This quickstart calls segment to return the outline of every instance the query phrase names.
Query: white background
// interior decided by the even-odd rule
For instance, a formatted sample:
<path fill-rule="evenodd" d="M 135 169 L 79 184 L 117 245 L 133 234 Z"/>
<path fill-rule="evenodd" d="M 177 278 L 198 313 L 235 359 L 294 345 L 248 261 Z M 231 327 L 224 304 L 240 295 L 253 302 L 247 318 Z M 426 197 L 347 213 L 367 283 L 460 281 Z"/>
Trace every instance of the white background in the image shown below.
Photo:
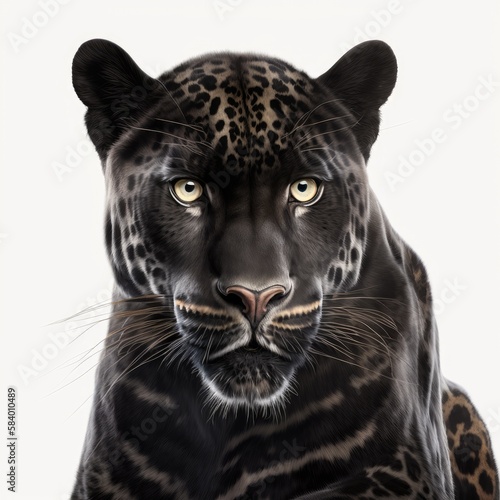
<path fill-rule="evenodd" d="M 198 0 L 194 1 L 67 0 L 56 9 L 52 1 L 52 16 L 43 16 L 42 1 L 3 0 L 2 5 L 1 202 L 0 235 L 4 392 L 9 384 L 18 388 L 18 499 L 68 499 L 83 442 L 92 391 L 95 355 L 79 366 L 73 364 L 104 337 L 105 325 L 99 325 L 77 337 L 70 321 L 49 326 L 88 305 L 109 299 L 111 277 L 103 245 L 103 181 L 97 155 L 91 150 L 83 125 L 84 108 L 71 88 L 71 60 L 79 45 L 89 38 L 108 38 L 124 47 L 153 76 L 190 57 L 212 50 L 254 51 L 279 56 L 316 77 L 329 68 L 349 46 L 368 38 L 380 38 L 391 44 L 399 60 L 399 79 L 393 95 L 384 107 L 382 129 L 369 164 L 371 182 L 394 226 L 421 256 L 427 266 L 438 303 L 442 366 L 445 375 L 466 387 L 490 427 L 498 460 L 500 453 L 499 328 L 498 324 L 500 267 L 499 228 L 499 83 L 486 90 L 479 79 L 500 82 L 497 2 L 484 0 L 469 2 L 417 0 L 333 1 Z M 392 189 L 387 179 L 388 172 L 396 173 L 403 157 L 418 165 Z M 445 139 L 433 148 L 428 141 L 437 127 Z M 1 446 L 2 478 L 6 470 L 6 448 Z M 427 153 L 418 153 L 416 140 L 427 143 Z M 5 403 L 1 402 L 2 422 L 5 426 Z M 7 489 L 2 479 L 1 498 Z"/>

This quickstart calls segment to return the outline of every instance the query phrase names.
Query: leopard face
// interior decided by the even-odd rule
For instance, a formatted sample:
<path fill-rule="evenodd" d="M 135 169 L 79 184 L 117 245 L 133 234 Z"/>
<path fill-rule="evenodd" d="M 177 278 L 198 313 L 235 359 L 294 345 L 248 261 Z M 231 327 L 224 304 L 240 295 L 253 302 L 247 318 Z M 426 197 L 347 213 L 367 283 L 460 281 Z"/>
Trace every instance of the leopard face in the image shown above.
<path fill-rule="evenodd" d="M 107 185 L 106 243 L 117 284 L 122 297 L 157 295 L 175 311 L 179 357 L 192 365 L 203 381 L 208 396 L 220 404 L 264 408 L 282 402 L 293 383 L 294 374 L 315 349 L 325 299 L 356 284 L 363 264 L 370 210 L 365 164 L 379 128 L 379 109 L 393 89 L 397 67 L 391 50 L 383 42 L 370 42 L 354 48 L 323 75 L 315 79 L 277 59 L 245 54 L 214 54 L 191 60 L 155 79 L 146 76 L 123 50 L 108 41 L 94 40 L 83 45 L 74 60 L 73 75 L 75 89 L 88 109 L 85 122 L 102 161 Z"/>

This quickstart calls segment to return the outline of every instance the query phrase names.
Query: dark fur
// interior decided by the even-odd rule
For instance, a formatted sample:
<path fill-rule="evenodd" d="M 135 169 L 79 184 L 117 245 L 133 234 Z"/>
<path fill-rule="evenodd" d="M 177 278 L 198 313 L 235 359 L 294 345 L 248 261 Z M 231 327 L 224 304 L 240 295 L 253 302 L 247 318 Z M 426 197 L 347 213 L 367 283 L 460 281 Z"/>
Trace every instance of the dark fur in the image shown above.
<path fill-rule="evenodd" d="M 478 448 L 467 464 L 472 473 L 458 475 L 464 444 L 456 430 L 450 438 L 450 406 L 466 397 L 458 388 L 450 392 L 440 371 L 436 329 L 426 271 L 417 256 L 392 230 L 367 183 L 365 165 L 380 128 L 379 109 L 391 93 L 396 79 L 396 59 L 384 42 L 367 42 L 354 48 L 317 80 L 279 60 L 255 55 L 214 54 L 189 61 L 156 79 L 146 76 L 123 50 L 108 41 L 94 40 L 83 45 L 76 54 L 72 73 L 75 89 L 87 108 L 86 123 L 103 165 L 108 186 L 106 242 L 116 280 L 115 307 L 97 377 L 94 405 L 73 499 L 212 498 L 435 498 L 498 498 L 498 481 L 487 433 L 472 405 L 467 414 L 483 431 L 483 439 L 466 438 Z M 257 292 L 280 285 L 285 292 L 270 299 L 264 319 L 257 326 L 247 321 L 248 308 L 238 295 L 226 291 L 234 284 Z M 320 188 L 311 205 L 298 202 L 289 195 L 289 185 L 302 178 L 315 178 Z M 203 186 L 203 196 L 188 205 L 175 197 L 174 184 L 181 178 L 194 179 Z"/>

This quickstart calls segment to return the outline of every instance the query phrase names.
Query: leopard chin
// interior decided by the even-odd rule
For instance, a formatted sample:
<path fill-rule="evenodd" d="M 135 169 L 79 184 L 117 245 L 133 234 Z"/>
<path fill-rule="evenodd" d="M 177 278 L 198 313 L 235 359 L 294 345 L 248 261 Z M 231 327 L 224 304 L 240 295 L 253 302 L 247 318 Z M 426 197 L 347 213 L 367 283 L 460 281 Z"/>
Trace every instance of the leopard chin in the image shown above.
<path fill-rule="evenodd" d="M 236 410 L 241 407 L 255 411 L 263 410 L 265 415 L 269 409 L 273 414 L 276 409 L 284 406 L 287 400 L 287 394 L 291 387 L 297 363 L 296 359 L 292 361 L 267 350 L 245 347 L 240 347 L 213 361 L 199 364 L 199 370 L 207 390 L 207 396 L 214 410 L 223 408 L 226 413 L 229 408 Z"/>

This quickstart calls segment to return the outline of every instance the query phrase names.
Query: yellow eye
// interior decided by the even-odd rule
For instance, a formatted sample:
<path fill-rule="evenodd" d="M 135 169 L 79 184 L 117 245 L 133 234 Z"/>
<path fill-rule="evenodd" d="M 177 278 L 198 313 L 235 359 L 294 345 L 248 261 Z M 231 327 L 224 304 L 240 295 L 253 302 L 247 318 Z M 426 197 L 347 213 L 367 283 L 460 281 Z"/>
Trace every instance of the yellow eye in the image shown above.
<path fill-rule="evenodd" d="M 196 181 L 188 179 L 182 179 L 177 181 L 176 181 L 173 187 L 174 192 L 179 201 L 189 203 L 199 199 L 203 192 L 203 189 L 200 183 Z"/>
<path fill-rule="evenodd" d="M 290 186 L 290 193 L 292 197 L 296 200 L 300 202 L 307 202 L 312 200 L 316 195 L 318 191 L 318 185 L 315 180 L 310 178 L 306 179 L 302 179 L 295 182 Z"/>

